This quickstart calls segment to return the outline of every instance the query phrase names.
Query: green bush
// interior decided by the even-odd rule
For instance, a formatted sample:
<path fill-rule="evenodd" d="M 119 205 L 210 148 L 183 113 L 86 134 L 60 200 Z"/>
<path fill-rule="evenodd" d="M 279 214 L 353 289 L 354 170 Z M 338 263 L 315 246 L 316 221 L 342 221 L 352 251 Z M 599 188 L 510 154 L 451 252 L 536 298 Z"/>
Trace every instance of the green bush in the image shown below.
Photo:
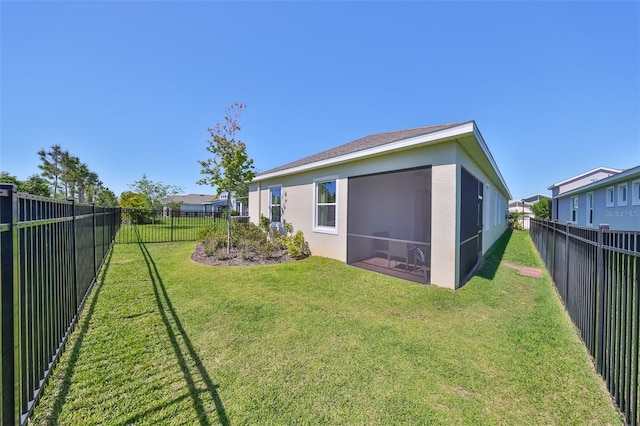
<path fill-rule="evenodd" d="M 293 225 L 290 223 L 285 223 L 284 228 L 286 233 L 276 239 L 276 242 L 285 248 L 289 256 L 296 258 L 306 257 L 310 255 L 310 250 L 308 244 L 305 240 L 303 233 L 300 230 L 293 234 Z"/>
<path fill-rule="evenodd" d="M 232 238 L 231 245 L 240 251 L 240 256 L 244 259 L 252 259 L 256 253 L 266 258 L 272 258 L 283 250 L 290 256 L 296 258 L 306 257 L 310 255 L 309 247 L 301 231 L 294 232 L 293 224 L 288 223 L 284 224 L 285 235 L 280 235 L 276 228 L 271 228 L 268 218 L 261 216 L 260 224 L 231 222 Z M 224 250 L 226 259 L 227 239 L 227 230 L 215 227 L 207 227 L 199 229 L 198 238 L 204 245 L 204 251 L 207 256 L 217 256 L 220 260 Z"/>
<path fill-rule="evenodd" d="M 144 224 L 152 222 L 154 215 L 151 202 L 145 195 L 128 191 L 126 191 L 121 194 L 119 203 L 121 208 L 123 209 L 123 218 L 125 222 L 129 222 L 133 224 Z"/>

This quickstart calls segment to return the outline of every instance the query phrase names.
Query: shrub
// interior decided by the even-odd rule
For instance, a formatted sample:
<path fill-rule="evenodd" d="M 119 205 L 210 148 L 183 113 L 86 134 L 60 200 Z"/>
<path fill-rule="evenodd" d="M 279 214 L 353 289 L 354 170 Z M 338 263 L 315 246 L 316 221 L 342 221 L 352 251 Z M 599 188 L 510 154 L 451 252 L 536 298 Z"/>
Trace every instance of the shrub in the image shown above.
<path fill-rule="evenodd" d="M 120 201 L 120 205 L 123 209 L 124 220 L 134 224 L 143 224 L 152 222 L 154 215 L 151 202 L 149 200 L 145 195 L 131 192 L 130 191 L 126 191 L 121 194 Z"/>
<path fill-rule="evenodd" d="M 308 244 L 305 240 L 303 233 L 300 230 L 293 234 L 294 227 L 291 223 L 284 223 L 285 235 L 279 236 L 276 240 L 277 243 L 284 247 L 288 255 L 295 258 L 300 258 L 310 256 L 310 250 Z"/>
<path fill-rule="evenodd" d="M 203 243 L 205 255 L 212 256 L 216 254 L 221 249 L 226 249 L 227 241 L 227 237 L 226 232 L 217 228 L 211 227 L 207 227 L 205 228 L 201 228 L 198 232 L 198 239 Z"/>
<path fill-rule="evenodd" d="M 278 250 L 278 247 L 274 244 L 273 243 L 269 241 L 262 245 L 261 245 L 258 252 L 264 257 L 267 258 L 273 258 Z"/>

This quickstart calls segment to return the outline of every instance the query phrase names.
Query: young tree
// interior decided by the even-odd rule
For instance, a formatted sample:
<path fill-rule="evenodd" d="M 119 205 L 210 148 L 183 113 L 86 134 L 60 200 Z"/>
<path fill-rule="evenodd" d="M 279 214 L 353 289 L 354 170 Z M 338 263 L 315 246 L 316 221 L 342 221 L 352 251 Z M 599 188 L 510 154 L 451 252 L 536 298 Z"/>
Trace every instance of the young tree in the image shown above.
<path fill-rule="evenodd" d="M 165 184 L 161 181 L 157 182 L 153 182 L 147 178 L 146 174 L 143 174 L 142 180 L 136 181 L 132 184 L 128 185 L 133 192 L 139 193 L 145 195 L 150 201 L 154 209 L 158 210 L 162 209 L 161 200 L 173 195 L 179 194 L 182 190 L 180 186 Z"/>
<path fill-rule="evenodd" d="M 198 161 L 202 168 L 200 173 L 206 176 L 196 182 L 202 185 L 209 185 L 216 188 L 218 197 L 224 191 L 228 192 L 227 203 L 227 253 L 231 251 L 231 194 L 239 192 L 246 183 L 252 180 L 255 175 L 253 160 L 248 157 L 245 144 L 235 138 L 241 129 L 239 122 L 240 115 L 245 105 L 238 103 L 233 103 L 227 108 L 223 124 L 217 123 L 214 127 L 207 130 L 212 138 L 207 141 L 206 151 L 212 154 L 210 158 Z"/>
<path fill-rule="evenodd" d="M 547 198 L 543 198 L 537 202 L 532 205 L 532 210 L 534 214 L 537 219 L 546 220 L 551 220 L 551 210 L 552 200 Z"/>

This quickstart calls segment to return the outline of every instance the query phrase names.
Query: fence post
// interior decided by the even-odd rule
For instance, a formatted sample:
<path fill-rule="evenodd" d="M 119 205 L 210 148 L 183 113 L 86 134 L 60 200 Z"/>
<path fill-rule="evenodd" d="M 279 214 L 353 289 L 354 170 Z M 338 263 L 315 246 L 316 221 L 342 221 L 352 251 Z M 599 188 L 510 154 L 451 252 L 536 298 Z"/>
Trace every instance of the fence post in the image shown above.
<path fill-rule="evenodd" d="M 170 228 L 170 239 L 172 243 L 174 240 L 173 235 L 174 229 L 173 210 L 174 210 L 171 206 L 169 210 L 170 212 L 171 223 Z"/>
<path fill-rule="evenodd" d="M 564 287 L 565 301 L 564 301 L 566 309 L 569 311 L 569 278 L 570 270 L 569 272 L 570 262 L 569 246 L 570 234 L 570 227 L 573 222 L 567 222 L 565 244 L 565 277 Z"/>
<path fill-rule="evenodd" d="M 551 272 L 552 282 L 555 278 L 555 262 L 556 250 L 555 246 L 556 242 L 556 238 L 557 222 L 554 221 L 552 227 L 553 231 L 551 244 L 547 245 L 549 251 L 551 246 L 553 246 L 553 249 L 551 255 Z"/>
<path fill-rule="evenodd" d="M 93 245 L 93 271 L 94 277 L 96 274 L 98 265 L 97 256 L 97 252 L 96 225 L 96 215 L 95 202 L 92 202 L 92 223 Z"/>
<path fill-rule="evenodd" d="M 598 302 L 596 315 L 597 327 L 596 345 L 597 351 L 596 368 L 601 375 L 603 371 L 604 353 L 604 318 L 606 286 L 605 279 L 604 256 L 604 231 L 609 230 L 609 224 L 600 224 L 598 232 L 597 261 L 597 280 Z"/>
<path fill-rule="evenodd" d="M 16 395 L 20 395 L 21 389 L 20 381 L 16 381 L 16 376 L 20 372 L 15 370 L 14 336 L 16 325 L 14 318 L 14 285 L 17 250 L 17 225 L 18 217 L 17 210 L 18 206 L 16 196 L 17 186 L 12 184 L 0 184 L 0 224 L 9 227 L 3 231 L 0 231 L 0 256 L 1 286 L 0 290 L 1 322 L 1 357 L 0 370 L 2 374 L 2 385 L 0 389 L 0 394 L 2 401 L 0 408 L 0 421 L 4 424 L 15 424 L 20 414 L 20 402 Z"/>
<path fill-rule="evenodd" d="M 76 210 L 75 199 L 71 198 L 67 200 L 71 202 L 71 243 L 72 263 L 73 267 L 72 276 L 73 297 L 74 307 L 74 316 L 77 315 L 78 309 L 77 281 L 77 265 L 76 242 Z"/>

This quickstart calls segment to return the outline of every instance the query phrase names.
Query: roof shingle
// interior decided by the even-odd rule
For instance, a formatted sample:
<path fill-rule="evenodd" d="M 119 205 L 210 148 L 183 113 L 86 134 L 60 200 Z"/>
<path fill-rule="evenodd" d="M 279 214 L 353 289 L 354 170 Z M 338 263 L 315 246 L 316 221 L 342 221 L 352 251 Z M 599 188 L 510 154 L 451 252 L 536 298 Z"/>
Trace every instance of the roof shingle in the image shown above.
<path fill-rule="evenodd" d="M 258 176 L 280 171 L 324 160 L 379 146 L 447 129 L 470 122 L 470 121 L 460 122 L 401 130 L 375 134 L 367 136 L 339 146 L 283 165 L 261 172 Z"/>

